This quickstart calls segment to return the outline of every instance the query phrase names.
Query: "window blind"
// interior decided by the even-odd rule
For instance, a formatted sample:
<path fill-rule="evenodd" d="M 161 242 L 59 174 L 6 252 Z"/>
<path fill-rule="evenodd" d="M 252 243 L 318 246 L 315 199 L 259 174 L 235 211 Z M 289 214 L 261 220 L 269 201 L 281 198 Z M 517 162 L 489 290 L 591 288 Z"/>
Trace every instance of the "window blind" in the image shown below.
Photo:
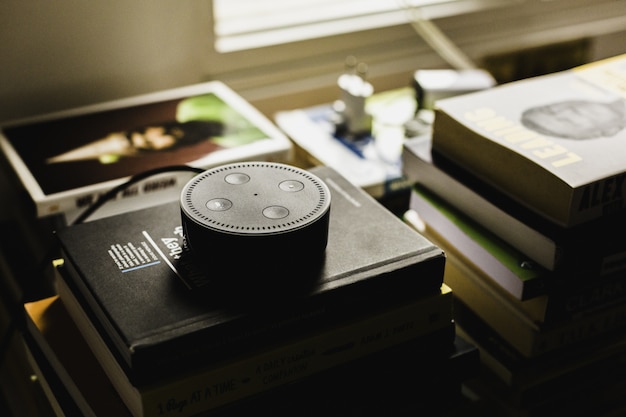
<path fill-rule="evenodd" d="M 218 52 L 230 52 L 281 44 L 291 42 L 385 27 L 406 23 L 412 19 L 417 11 L 424 20 L 439 18 L 479 10 L 483 8 L 512 3 L 521 0 L 285 0 L 213 0 L 213 28 L 215 35 L 215 47 Z"/>

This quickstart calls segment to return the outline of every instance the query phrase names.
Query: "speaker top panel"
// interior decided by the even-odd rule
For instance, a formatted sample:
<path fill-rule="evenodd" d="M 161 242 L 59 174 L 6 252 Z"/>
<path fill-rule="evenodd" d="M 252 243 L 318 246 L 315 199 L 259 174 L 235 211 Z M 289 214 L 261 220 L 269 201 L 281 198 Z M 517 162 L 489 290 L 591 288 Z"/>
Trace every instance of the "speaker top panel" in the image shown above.
<path fill-rule="evenodd" d="M 307 171 L 289 165 L 266 162 L 243 162 L 220 166 L 201 173 L 186 184 L 181 193 L 181 209 L 185 217 L 203 227 L 222 233 L 244 235 L 265 235 L 285 233 L 302 228 L 314 223 L 328 213 L 330 206 L 330 193 L 326 185 L 319 178 Z"/>

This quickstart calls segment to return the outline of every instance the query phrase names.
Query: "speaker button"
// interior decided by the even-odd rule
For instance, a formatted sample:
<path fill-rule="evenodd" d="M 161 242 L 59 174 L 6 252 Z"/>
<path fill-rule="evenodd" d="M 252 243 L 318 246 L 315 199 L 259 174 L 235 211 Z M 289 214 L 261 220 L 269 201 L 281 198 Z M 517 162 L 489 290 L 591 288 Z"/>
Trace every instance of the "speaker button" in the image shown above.
<path fill-rule="evenodd" d="M 289 215 L 289 211 L 287 208 L 280 206 L 270 206 L 263 209 L 263 215 L 268 218 L 271 219 L 281 219 L 286 217 Z"/>
<path fill-rule="evenodd" d="M 302 182 L 295 180 L 287 180 L 279 183 L 279 188 L 284 191 L 291 192 L 296 192 L 300 191 L 304 188 L 304 184 Z"/>
<path fill-rule="evenodd" d="M 229 174 L 225 177 L 225 181 L 230 184 L 237 185 L 243 184 L 248 182 L 250 181 L 250 177 L 246 174 L 242 173 L 231 173 L 233 174 Z"/>
<path fill-rule="evenodd" d="M 217 198 L 215 199 L 210 200 L 206 203 L 206 207 L 210 210 L 215 211 L 224 211 L 229 210 L 232 206 L 233 205 L 231 201 L 227 199 L 221 198 Z"/>

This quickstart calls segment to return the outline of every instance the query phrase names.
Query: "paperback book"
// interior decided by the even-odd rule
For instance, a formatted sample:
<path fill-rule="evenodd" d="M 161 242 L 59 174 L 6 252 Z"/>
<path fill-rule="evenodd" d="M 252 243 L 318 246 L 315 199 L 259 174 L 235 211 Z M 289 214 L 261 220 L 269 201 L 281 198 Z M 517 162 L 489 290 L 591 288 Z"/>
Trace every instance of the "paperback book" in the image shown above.
<path fill-rule="evenodd" d="M 457 305 L 458 315 L 463 315 L 463 324 L 458 325 L 457 331 L 479 348 L 483 372 L 479 378 L 468 381 L 468 388 L 482 399 L 491 405 L 495 415 L 518 416 L 550 416 L 565 413 L 582 416 L 593 415 L 623 415 L 625 404 L 623 392 L 626 386 L 623 376 L 625 371 L 624 357 L 624 332 L 605 337 L 595 338 L 579 346 L 532 359 L 521 357 L 490 328 L 463 305 Z"/>
<path fill-rule="evenodd" d="M 544 270 L 525 258 L 525 256 L 467 218 L 433 194 L 416 185 L 411 193 L 411 209 L 405 215 L 405 219 L 446 252 L 448 261 L 452 260 L 473 266 L 484 281 L 500 288 L 501 301 L 513 307 L 538 323 L 552 323 L 579 318 L 601 308 L 618 305 L 626 300 L 626 292 L 624 286 L 626 279 L 622 271 L 603 276 L 591 275 L 582 275 L 573 279 Z"/>
<path fill-rule="evenodd" d="M 309 165 L 326 165 L 331 166 L 356 185 L 362 187 L 371 195 L 378 199 L 403 193 L 408 193 L 409 186 L 402 173 L 400 153 L 405 138 L 403 124 L 413 116 L 416 106 L 414 89 L 406 88 L 371 95 L 366 101 L 366 111 L 373 119 L 374 130 L 369 134 L 359 139 L 351 139 L 336 132 L 335 120 L 338 114 L 331 104 L 302 109 L 280 111 L 275 116 L 276 123 L 297 145 L 297 153 L 304 154 L 300 157 Z M 375 128 L 380 125 L 380 129 Z"/>
<path fill-rule="evenodd" d="M 207 168 L 230 162 L 249 160 L 290 162 L 292 146 L 288 138 L 260 112 L 219 80 L 195 85 L 138 96 L 8 123 L 1 127 L 0 145 L 20 184 L 27 191 L 38 217 L 75 212 L 87 208 L 103 193 L 126 181 L 129 177 L 152 169 L 173 165 L 189 165 L 200 168 Z M 118 194 L 118 201 L 133 197 L 132 206 L 136 208 L 151 202 L 176 199 L 176 194 L 167 191 L 180 188 L 190 177 L 180 174 L 170 173 L 150 178 Z"/>
<path fill-rule="evenodd" d="M 412 189 L 410 201 L 410 207 L 427 226 L 430 238 L 446 251 L 452 248 L 488 276 L 491 280 L 514 298 L 520 300 L 526 300 L 547 294 L 550 282 L 551 273 L 538 265 L 504 241 L 474 222 L 468 217 L 448 204 L 436 195 L 417 183 Z"/>
<path fill-rule="evenodd" d="M 625 353 L 624 336 L 620 334 L 610 337 L 599 338 L 576 348 L 534 359 L 529 359 L 520 355 L 482 320 L 462 306 L 460 306 L 463 316 L 463 325 L 457 327 L 457 333 L 479 348 L 481 361 L 488 372 L 483 379 L 496 392 L 503 393 L 512 404 L 521 407 L 527 407 L 551 401 L 564 392 L 582 392 L 594 389 L 605 384 L 611 384 L 612 377 L 625 371 L 626 364 L 620 359 Z"/>
<path fill-rule="evenodd" d="M 524 358 L 536 358 L 549 354 L 557 354 L 597 339 L 610 336 L 623 331 L 626 325 L 624 319 L 626 312 L 626 305 L 620 303 L 595 309 L 578 317 L 543 323 L 536 321 L 517 305 L 506 301 L 501 289 L 489 282 L 480 272 L 457 257 L 449 255 L 445 278 L 447 285 L 454 289 L 456 300 L 488 325 L 498 334 L 516 351 Z M 463 310 L 455 305 L 455 320 L 459 325 L 463 325 Z"/>
<path fill-rule="evenodd" d="M 562 72 L 532 78 L 497 86 L 491 89 L 438 101 L 433 128 L 433 151 L 445 157 L 548 220 L 563 227 L 571 227 L 600 218 L 614 218 L 623 214 L 626 206 L 626 154 L 623 149 L 626 138 L 626 103 L 623 85 L 626 78 L 626 54 Z"/>
<path fill-rule="evenodd" d="M 474 176 L 470 171 L 464 170 L 431 152 L 431 138 L 428 134 L 408 140 L 405 144 L 402 155 L 404 173 L 412 183 L 418 183 L 436 194 L 446 202 L 524 254 L 535 263 L 551 271 L 560 272 L 570 276 L 580 275 L 584 277 L 609 275 L 626 269 L 626 242 L 622 239 L 607 239 L 612 233 L 626 234 L 626 216 L 608 220 L 600 219 L 570 228 L 565 228 L 555 225 Z"/>
<path fill-rule="evenodd" d="M 317 167 L 310 170 L 329 186 L 332 204 L 327 249 L 318 271 L 293 271 L 293 285 L 263 285 L 263 265 L 259 266 L 254 293 L 247 293 L 243 287 L 236 297 L 224 299 L 211 283 L 211 277 L 205 276 L 202 291 L 191 290 L 186 284 L 199 280 L 185 252 L 179 204 L 175 202 L 72 226 L 57 233 L 64 255 L 68 286 L 84 300 L 111 341 L 112 348 L 132 382 L 152 380 L 196 367 L 199 362 L 236 354 L 250 345 L 259 346 L 278 337 L 292 336 L 331 323 L 339 323 L 416 297 L 439 292 L 442 284 L 445 259 L 443 251 L 403 222 L 361 189 L 352 184 L 329 167 Z M 245 262 L 245 254 L 233 254 L 233 259 L 211 259 L 208 253 L 206 262 Z M 280 262 L 278 257 L 267 262 Z"/>

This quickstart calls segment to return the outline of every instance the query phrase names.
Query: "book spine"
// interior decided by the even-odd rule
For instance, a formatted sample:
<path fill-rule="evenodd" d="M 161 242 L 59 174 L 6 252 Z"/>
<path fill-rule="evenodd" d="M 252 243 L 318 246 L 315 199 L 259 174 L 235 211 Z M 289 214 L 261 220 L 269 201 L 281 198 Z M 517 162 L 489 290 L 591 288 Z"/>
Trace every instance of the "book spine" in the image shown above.
<path fill-rule="evenodd" d="M 624 201 L 626 201 L 626 173 L 621 173 L 601 180 L 595 181 L 581 188 L 575 189 L 572 196 L 572 204 L 570 216 L 572 224 L 578 224 L 599 218 L 608 217 L 617 213 L 623 212 L 625 206 Z"/>
<path fill-rule="evenodd" d="M 526 300 L 545 294 L 547 286 L 545 276 L 547 272 L 538 267 L 527 269 L 520 266 L 527 262 L 532 265 L 528 258 L 511 247 L 507 243 L 496 237 L 447 205 L 439 198 L 417 184 L 411 194 L 410 208 L 415 210 L 428 227 L 424 233 L 432 240 L 449 251 L 457 252 L 487 275 L 513 297 L 519 300 Z"/>
<path fill-rule="evenodd" d="M 152 390 L 144 396 L 144 417 L 175 415 L 184 417 L 221 406 L 266 390 L 299 380 L 316 373 L 402 343 L 449 325 L 451 321 L 451 293 L 448 293 L 374 317 L 307 338 L 287 346 L 263 353 L 215 370 L 198 375 L 181 384 L 175 384 Z M 435 322 L 430 321 L 433 316 L 441 318 Z"/>
<path fill-rule="evenodd" d="M 626 302 L 626 289 L 623 284 L 626 275 L 623 271 L 605 276 L 600 277 L 593 275 L 587 276 L 587 282 L 583 282 L 572 285 L 567 283 L 567 277 L 561 280 L 554 280 L 557 282 L 550 282 L 550 296 L 546 298 L 543 322 L 554 322 L 572 319 L 577 319 L 601 309 L 617 305 Z"/>
<path fill-rule="evenodd" d="M 570 346 L 596 338 L 608 335 L 615 331 L 622 329 L 626 326 L 626 304 L 621 303 L 610 307 L 606 307 L 586 316 L 570 320 L 564 324 L 555 326 L 537 334 L 532 338 L 536 339 L 530 354 L 535 356 L 541 354 Z"/>
<path fill-rule="evenodd" d="M 104 366 L 105 371 L 135 417 L 152 417 L 167 416 L 186 417 L 202 412 L 215 409 L 280 386 L 298 381 L 315 374 L 420 337 L 435 333 L 452 325 L 452 291 L 445 284 L 439 294 L 422 298 L 410 303 L 364 319 L 301 338 L 281 346 L 237 359 L 223 365 L 183 377 L 173 378 L 157 386 L 134 387 L 124 375 L 120 367 Z M 109 356 L 108 362 L 115 361 L 101 336 L 89 321 L 81 319 L 84 315 L 78 302 L 66 293 L 61 295 L 72 317 L 98 357 Z"/>
<path fill-rule="evenodd" d="M 148 179 L 132 185 L 120 192 L 103 207 L 98 211 L 117 213 L 132 210 L 178 199 L 180 188 L 193 176 L 188 172 L 156 175 Z M 48 198 L 43 201 L 35 201 L 37 217 L 43 217 L 59 213 L 64 213 L 69 223 L 98 200 L 106 192 L 124 181 L 113 181 L 103 185 L 91 186 L 91 191 L 83 192 L 65 192 L 53 197 Z M 284 162 L 289 160 L 290 150 L 276 149 L 264 151 L 260 148 L 258 152 L 252 157 L 243 157 L 239 160 L 258 160 L 272 162 Z M 216 163 L 212 161 L 206 161 L 206 163 L 194 163 L 190 165 L 208 169 Z"/>
<path fill-rule="evenodd" d="M 572 389 L 589 389 L 594 387 L 598 380 L 604 379 L 612 372 L 623 372 L 626 363 L 619 358 L 624 356 L 624 337 L 610 338 L 583 344 L 577 348 L 569 349 L 564 354 L 552 355 L 530 361 L 519 354 L 491 328 L 463 305 L 456 305 L 456 310 L 462 310 L 463 324 L 456 327 L 456 334 L 467 340 L 479 349 L 481 362 L 496 378 L 495 382 L 500 389 L 505 387 L 511 400 L 519 407 L 530 407 L 544 402 L 559 393 Z"/>
<path fill-rule="evenodd" d="M 524 312 L 503 301 L 489 284 L 485 282 L 468 266 L 457 259 L 451 259 L 446 268 L 446 283 L 455 289 L 455 295 L 461 302 L 495 331 L 520 354 L 527 358 L 535 358 L 547 353 L 580 345 L 581 343 L 599 337 L 606 336 L 626 326 L 626 304 L 619 304 L 601 309 L 580 318 L 575 318 L 545 325 L 535 322 Z M 462 326 L 463 322 L 462 315 L 457 314 L 455 318 Z"/>
<path fill-rule="evenodd" d="M 154 204 L 175 200 L 178 196 L 178 190 L 193 176 L 187 172 L 155 176 L 154 177 L 132 185 L 120 192 L 113 198 L 106 202 L 100 211 L 107 212 L 113 208 L 113 212 L 120 212 L 126 210 L 134 210 Z M 49 215 L 54 212 L 64 213 L 69 223 L 96 202 L 108 189 L 104 189 L 73 196 L 69 195 L 65 198 L 60 197 L 55 200 L 38 205 L 38 216 Z"/>
<path fill-rule="evenodd" d="M 526 254 L 539 264 L 549 270 L 555 270 L 558 266 L 559 259 L 556 254 L 562 250 L 554 240 L 514 216 L 504 207 L 498 207 L 480 193 L 447 172 L 440 166 L 435 165 L 430 154 L 430 138 L 420 138 L 422 144 L 416 140 L 407 144 L 403 152 L 403 169 L 408 178 L 415 183 L 419 183 L 440 196 L 449 203 L 464 210 L 468 216 Z M 502 201 L 499 195 L 497 201 Z"/>

